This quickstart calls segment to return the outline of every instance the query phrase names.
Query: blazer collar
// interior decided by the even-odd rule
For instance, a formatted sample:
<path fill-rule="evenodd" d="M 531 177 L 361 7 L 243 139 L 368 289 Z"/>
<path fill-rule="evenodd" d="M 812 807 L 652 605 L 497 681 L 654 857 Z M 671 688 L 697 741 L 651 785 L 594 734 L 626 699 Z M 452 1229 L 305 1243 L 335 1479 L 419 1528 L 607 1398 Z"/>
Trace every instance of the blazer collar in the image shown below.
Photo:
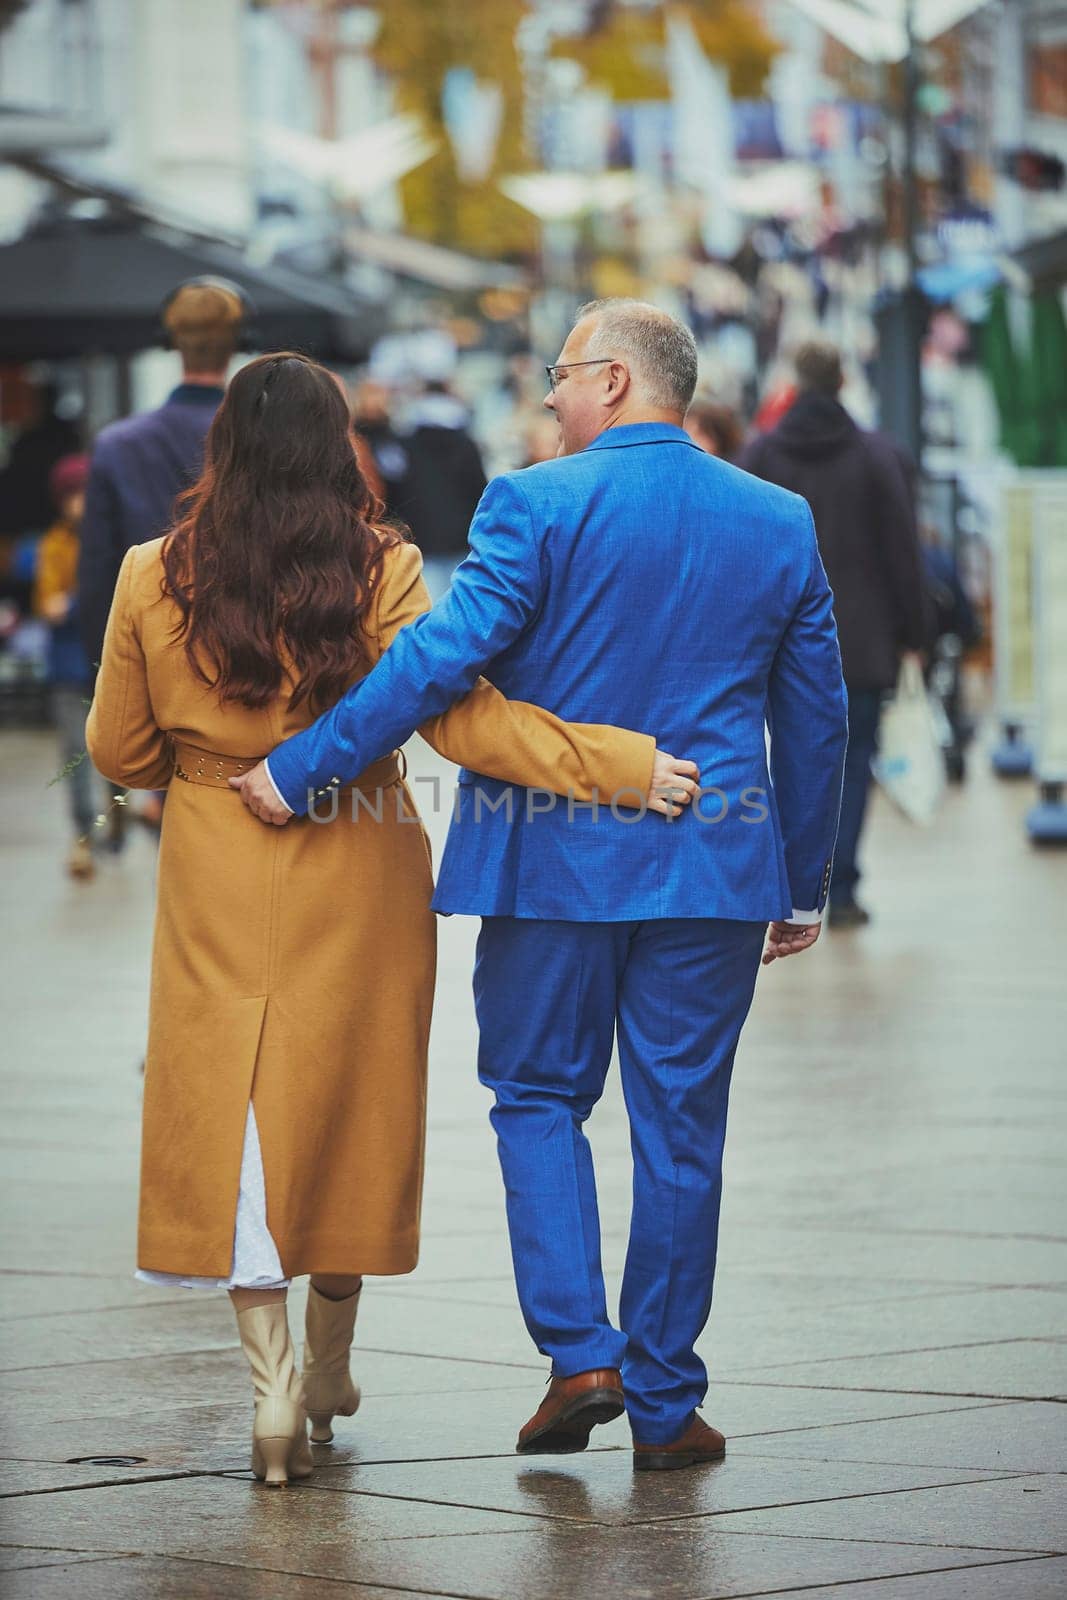
<path fill-rule="evenodd" d="M 668 424 L 653 422 L 622 425 L 608 428 L 586 446 L 586 450 L 623 448 L 631 446 L 666 442 L 683 444 L 696 449 L 700 449 L 682 428 Z"/>
<path fill-rule="evenodd" d="M 225 395 L 224 389 L 213 385 L 181 383 L 168 396 L 166 404 L 176 404 L 210 406 L 217 409 Z"/>

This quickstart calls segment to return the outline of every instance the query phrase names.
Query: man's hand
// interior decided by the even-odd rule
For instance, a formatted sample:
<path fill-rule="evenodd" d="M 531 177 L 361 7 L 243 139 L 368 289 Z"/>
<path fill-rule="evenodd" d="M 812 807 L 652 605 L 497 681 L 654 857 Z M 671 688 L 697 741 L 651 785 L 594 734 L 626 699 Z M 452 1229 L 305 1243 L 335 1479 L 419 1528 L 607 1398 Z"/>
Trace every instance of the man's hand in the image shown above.
<path fill-rule="evenodd" d="M 699 770 L 694 762 L 679 759 L 657 749 L 655 755 L 652 778 L 647 800 L 647 809 L 672 817 L 680 815 L 683 806 L 690 804 L 695 794 L 699 793 Z"/>
<path fill-rule="evenodd" d="M 818 939 L 821 929 L 821 923 L 801 925 L 787 922 L 773 922 L 769 925 L 767 939 L 762 959 L 762 965 L 766 966 L 778 959 L 797 954 L 811 948 Z"/>
<path fill-rule="evenodd" d="M 238 791 L 243 802 L 261 821 L 278 826 L 284 826 L 294 814 L 280 799 L 268 774 L 264 762 L 259 762 L 254 768 L 238 777 L 231 777 L 228 781 L 230 787 Z"/>

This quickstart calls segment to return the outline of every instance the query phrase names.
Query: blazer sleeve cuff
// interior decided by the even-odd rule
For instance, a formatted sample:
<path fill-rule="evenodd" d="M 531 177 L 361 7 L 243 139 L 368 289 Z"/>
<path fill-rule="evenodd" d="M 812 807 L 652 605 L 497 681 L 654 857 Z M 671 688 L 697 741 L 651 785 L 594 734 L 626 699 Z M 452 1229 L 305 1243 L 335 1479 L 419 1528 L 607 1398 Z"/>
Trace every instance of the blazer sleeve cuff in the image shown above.
<path fill-rule="evenodd" d="M 264 759 L 264 770 L 269 781 L 279 802 L 291 814 L 295 814 L 292 807 L 285 798 L 278 786 L 270 769 L 269 760 Z"/>

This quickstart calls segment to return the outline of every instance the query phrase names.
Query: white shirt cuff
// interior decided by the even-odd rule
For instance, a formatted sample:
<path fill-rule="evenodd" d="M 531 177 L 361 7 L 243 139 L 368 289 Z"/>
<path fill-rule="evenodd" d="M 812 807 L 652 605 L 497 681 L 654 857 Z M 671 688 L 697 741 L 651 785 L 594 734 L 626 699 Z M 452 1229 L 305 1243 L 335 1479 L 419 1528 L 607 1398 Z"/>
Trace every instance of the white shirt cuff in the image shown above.
<path fill-rule="evenodd" d="M 274 780 L 269 767 L 269 763 L 265 758 L 264 763 L 264 769 L 279 802 L 286 810 L 290 815 L 294 814 L 292 809 L 282 795 Z"/>
<path fill-rule="evenodd" d="M 799 910 L 794 908 L 789 919 L 790 923 L 797 925 L 806 926 L 817 924 L 823 920 L 823 912 L 816 910 Z"/>

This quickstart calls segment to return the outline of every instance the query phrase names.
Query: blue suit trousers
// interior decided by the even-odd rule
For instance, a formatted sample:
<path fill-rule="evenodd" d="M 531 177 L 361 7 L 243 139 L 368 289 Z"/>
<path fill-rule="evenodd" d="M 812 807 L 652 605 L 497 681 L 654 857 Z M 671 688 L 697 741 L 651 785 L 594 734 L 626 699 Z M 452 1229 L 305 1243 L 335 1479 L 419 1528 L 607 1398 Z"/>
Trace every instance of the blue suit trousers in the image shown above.
<path fill-rule="evenodd" d="M 710 1313 L 714 1277 L 729 1085 L 737 1042 L 751 1003 L 766 924 L 718 919 L 675 919 L 598 923 L 489 917 L 482 920 L 474 979 L 480 1037 L 479 1078 L 496 1096 L 491 1119 L 497 1135 L 517 1289 L 527 1328 L 560 1377 L 599 1367 L 621 1367 L 633 1435 L 642 1443 L 666 1443 L 681 1435 L 707 1392 L 707 1372 L 694 1347 Z M 601 1261 L 599 1215 L 591 1154 L 583 1127 L 603 1091 L 616 1033 L 633 1157 L 633 1207 L 617 1329 L 609 1321 Z"/>

